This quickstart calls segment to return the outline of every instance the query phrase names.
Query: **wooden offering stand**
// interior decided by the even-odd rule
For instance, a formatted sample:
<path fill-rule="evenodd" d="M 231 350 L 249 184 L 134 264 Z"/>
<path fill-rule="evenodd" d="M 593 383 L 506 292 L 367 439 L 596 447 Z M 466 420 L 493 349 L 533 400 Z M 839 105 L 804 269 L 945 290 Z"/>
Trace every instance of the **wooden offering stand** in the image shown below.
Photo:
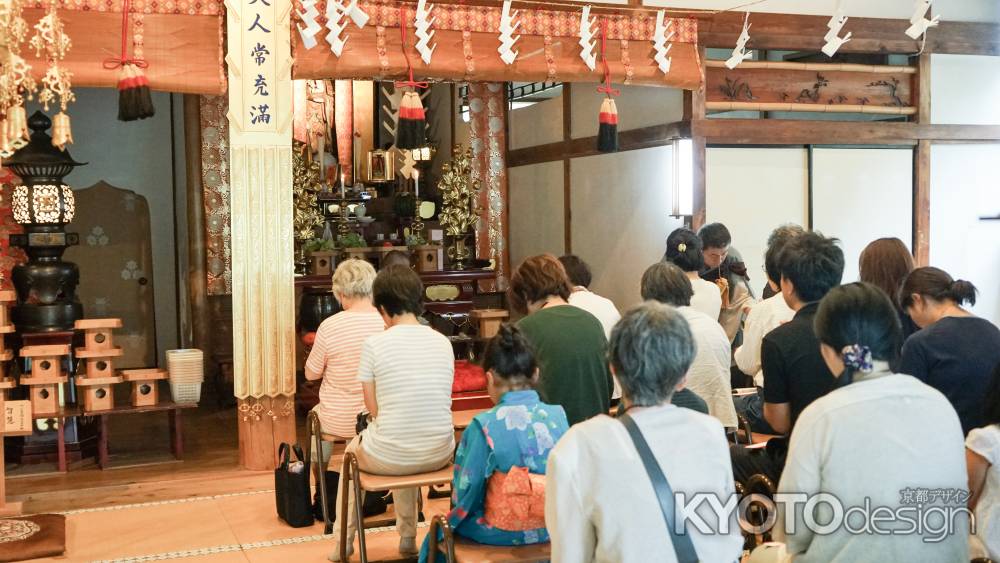
<path fill-rule="evenodd" d="M 30 387 L 30 399 L 34 415 L 54 415 L 60 413 L 59 402 L 59 393 L 60 385 L 67 382 L 69 376 L 62 369 L 62 359 L 70 354 L 70 345 L 59 344 L 55 345 L 44 345 L 26 346 L 20 349 L 20 356 L 31 360 L 31 368 L 29 373 L 21 379 L 21 384 Z"/>
<path fill-rule="evenodd" d="M 485 339 L 489 339 L 497 334 L 502 323 L 509 317 L 509 313 L 505 310 L 501 309 L 473 309 L 470 314 L 471 319 L 478 323 L 478 333 L 480 338 Z"/>
<path fill-rule="evenodd" d="M 169 374 L 168 370 L 157 369 L 144 369 L 122 370 L 120 373 L 124 380 L 132 383 L 131 400 L 132 407 L 148 407 L 157 405 L 158 401 L 158 380 L 167 379 Z"/>
<path fill-rule="evenodd" d="M 122 377 L 115 374 L 113 367 L 114 359 L 123 355 L 122 349 L 113 345 L 113 329 L 122 327 L 121 319 L 86 319 L 76 321 L 75 328 L 85 332 L 85 346 L 75 350 L 75 357 L 86 361 L 85 377 L 77 380 L 76 385 L 84 388 L 83 407 L 85 412 L 111 410 L 115 407 L 113 389 L 115 384 L 122 381 Z"/>
<path fill-rule="evenodd" d="M 13 350 L 6 347 L 6 335 L 15 332 L 15 326 L 10 323 L 9 310 L 10 306 L 16 301 L 16 295 L 14 291 L 8 290 L 0 291 L 0 392 L 3 398 L 7 398 L 7 391 L 15 386 L 15 382 L 10 375 L 9 366 L 14 358 L 14 354 Z"/>

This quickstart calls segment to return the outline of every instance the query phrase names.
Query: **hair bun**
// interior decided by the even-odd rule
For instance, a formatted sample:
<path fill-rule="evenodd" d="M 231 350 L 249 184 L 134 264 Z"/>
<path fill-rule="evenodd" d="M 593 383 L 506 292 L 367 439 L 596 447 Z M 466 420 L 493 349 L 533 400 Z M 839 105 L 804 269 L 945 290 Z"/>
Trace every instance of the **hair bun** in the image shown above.
<path fill-rule="evenodd" d="M 496 335 L 496 338 L 498 345 L 505 349 L 513 349 L 517 343 L 516 340 L 519 333 L 518 329 L 514 325 L 507 323 L 502 323 Z"/>
<path fill-rule="evenodd" d="M 966 280 L 959 279 L 954 281 L 950 284 L 949 291 L 950 296 L 956 303 L 960 304 L 967 302 L 971 305 L 975 305 L 977 290 L 973 284 Z"/>

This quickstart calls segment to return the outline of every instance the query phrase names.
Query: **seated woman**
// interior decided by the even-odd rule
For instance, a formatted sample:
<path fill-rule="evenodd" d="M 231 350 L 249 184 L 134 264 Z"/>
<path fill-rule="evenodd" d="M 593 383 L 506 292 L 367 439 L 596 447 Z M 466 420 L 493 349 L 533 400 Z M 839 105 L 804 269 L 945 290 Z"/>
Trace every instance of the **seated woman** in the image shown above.
<path fill-rule="evenodd" d="M 918 512 L 918 505 L 946 512 L 950 501 L 919 504 L 907 498 L 906 490 L 964 490 L 967 483 L 961 427 L 955 411 L 941 393 L 913 377 L 890 371 L 902 333 L 896 308 L 882 290 L 868 283 L 854 283 L 833 288 L 821 301 L 813 324 L 825 364 L 840 380 L 840 386 L 807 406 L 799 417 L 792 434 L 787 460 L 777 492 L 811 496 L 824 493 L 838 500 L 844 512 L 870 507 L 868 514 L 882 514 L 866 522 L 851 516 L 833 531 L 810 529 L 809 522 L 829 524 L 832 510 L 826 501 L 814 505 L 819 509 L 807 519 L 803 514 L 806 501 L 778 504 L 776 539 L 785 541 L 788 553 L 798 563 L 839 561 L 864 562 L 911 561 L 968 561 L 968 514 L 962 513 L 947 517 L 951 528 L 942 533 L 939 519 L 928 518 L 932 514 Z M 936 523 L 914 531 L 910 517 L 920 517 Z M 964 503 L 951 502 L 953 511 L 966 511 Z"/>
<path fill-rule="evenodd" d="M 976 316 L 961 306 L 965 303 L 975 305 L 977 289 L 966 280 L 953 280 L 949 274 L 935 267 L 923 267 L 915 270 L 907 276 L 900 290 L 899 300 L 903 308 L 921 330 L 909 337 L 903 345 L 899 371 L 913 376 L 940 391 L 947 397 L 957 411 L 965 433 L 982 425 L 983 399 L 993 369 L 1000 361 L 1000 329 L 988 320 Z"/>
<path fill-rule="evenodd" d="M 970 557 L 975 558 L 987 558 L 1000 562 L 1000 364 L 997 365 L 985 397 L 984 426 L 970 431 L 966 440 L 966 454 L 969 478 L 969 509 L 974 511 L 977 530 L 970 538 Z"/>
<path fill-rule="evenodd" d="M 886 292 L 895 306 L 900 317 L 903 341 L 919 329 L 898 303 L 899 290 L 907 276 L 914 270 L 913 257 L 905 244 L 899 238 L 879 238 L 866 246 L 859 258 L 859 281 L 871 283 Z"/>
<path fill-rule="evenodd" d="M 332 277 L 332 291 L 344 310 L 324 320 L 317 331 L 315 340 L 305 365 L 305 377 L 310 380 L 322 379 L 319 394 L 319 402 L 316 408 L 323 432 L 347 440 L 355 436 L 356 416 L 365 409 L 361 382 L 357 378 L 363 342 L 370 336 L 383 332 L 386 327 L 382 317 L 372 303 L 372 285 L 376 275 L 374 268 L 367 261 L 352 259 L 339 263 Z M 322 461 L 328 461 L 332 444 L 324 442 Z"/>
<path fill-rule="evenodd" d="M 675 546 L 650 476 L 622 419 L 598 416 L 572 427 L 550 454 L 546 479 L 546 522 L 552 545 L 552 562 L 615 562 L 638 563 L 675 561 Z M 621 386 L 627 411 L 674 493 L 713 495 L 725 504 L 735 493 L 726 437 L 718 419 L 671 404 L 671 398 L 695 357 L 695 345 L 688 325 L 681 314 L 669 306 L 649 301 L 627 312 L 612 332 L 608 358 Z M 702 519 L 707 528 L 688 523 L 685 537 L 690 538 L 697 560 L 707 562 L 732 562 L 740 558 L 743 542 L 734 514 L 727 523 L 711 517 Z"/>
<path fill-rule="evenodd" d="M 600 322 L 590 313 L 567 303 L 572 289 L 564 267 L 554 256 L 547 254 L 527 258 L 513 273 L 510 284 L 510 296 L 513 307 L 529 314 L 516 324 L 534 350 L 540 371 L 538 388 L 542 399 L 549 403 L 563 406 L 570 424 L 575 424 L 594 416 L 608 413 L 613 385 L 605 357 L 607 340 Z"/>
<path fill-rule="evenodd" d="M 693 293 L 690 302 L 691 307 L 718 321 L 722 307 L 722 298 L 718 285 L 700 278 L 699 272 L 704 268 L 703 248 L 701 239 L 691 230 L 683 227 L 674 230 L 668 237 L 666 243 L 667 247 L 663 259 L 676 265 L 682 270 L 691 282 Z"/>
<path fill-rule="evenodd" d="M 373 284 L 373 301 L 388 329 L 371 337 L 363 343 L 358 375 L 363 389 L 365 404 L 373 418 L 366 429 L 351 441 L 345 450 L 355 453 L 360 470 L 381 475 L 407 475 L 437 470 L 450 464 L 454 449 L 454 434 L 451 410 L 454 358 L 452 346 L 445 336 L 419 323 L 416 316 L 421 313 L 423 288 L 419 276 L 408 267 L 396 265 L 379 272 Z M 397 530 L 400 536 L 399 553 L 406 555 L 416 555 L 417 488 L 393 490 Z M 348 515 L 337 513 L 337 530 L 341 519 L 347 517 L 348 540 L 347 553 L 352 553 L 357 522 L 354 516 L 354 496 L 349 495 Z M 338 487 L 338 499 L 345 498 L 343 474 Z M 331 556 L 331 560 L 339 561 L 339 546 Z"/>
<path fill-rule="evenodd" d="M 519 545 L 548 542 L 544 518 L 544 483 L 548 454 L 569 427 L 562 407 L 542 403 L 534 387 L 539 374 L 530 346 L 517 328 L 505 324 L 485 348 L 483 367 L 487 372 L 488 392 L 496 407 L 476 416 L 464 432 L 456 455 L 452 502 L 454 507 L 448 514 L 449 522 L 456 534 L 488 545 Z M 420 562 L 428 561 L 428 535 L 421 552 Z"/>

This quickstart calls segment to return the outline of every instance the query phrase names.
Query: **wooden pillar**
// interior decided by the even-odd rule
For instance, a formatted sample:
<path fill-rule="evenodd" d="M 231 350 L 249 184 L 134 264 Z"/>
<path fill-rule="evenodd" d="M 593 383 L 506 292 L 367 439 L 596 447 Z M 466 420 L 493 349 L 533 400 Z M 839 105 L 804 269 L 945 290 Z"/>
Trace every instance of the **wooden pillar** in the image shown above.
<path fill-rule="evenodd" d="M 930 226 L 930 162 L 931 142 L 927 140 L 919 140 L 914 150 L 913 165 L 912 249 L 916 266 L 929 266 Z M 918 72 L 914 77 L 915 98 L 918 110 L 914 120 L 920 124 L 931 124 L 930 53 L 923 53 L 917 59 Z"/>
<path fill-rule="evenodd" d="M 572 254 L 572 218 L 571 195 L 571 160 L 568 156 L 563 158 L 564 226 L 564 254 Z M 572 84 L 564 82 L 562 92 L 563 130 L 564 155 L 568 155 L 572 136 Z"/>
<path fill-rule="evenodd" d="M 698 125 L 706 119 L 705 98 L 705 68 L 706 52 L 704 47 L 699 47 L 698 52 L 701 69 L 702 83 L 698 90 L 684 91 L 684 102 L 683 119 L 691 125 L 692 139 L 692 156 L 693 162 L 692 177 L 693 189 L 692 214 L 690 228 L 696 232 L 706 221 L 706 139 Z"/>
<path fill-rule="evenodd" d="M 187 284 L 189 293 L 188 300 L 190 309 L 191 333 L 183 336 L 190 339 L 192 347 L 203 350 L 207 356 L 213 349 L 211 341 L 211 316 L 208 303 L 207 284 L 207 263 L 204 194 L 202 180 L 200 102 L 200 95 L 184 95 L 184 125 L 186 176 L 187 183 L 186 198 L 188 254 L 188 263 Z M 212 361 L 207 365 L 215 365 Z"/>
<path fill-rule="evenodd" d="M 234 327 L 233 360 L 235 394 L 239 401 L 240 464 L 247 469 L 264 470 L 274 468 L 279 442 L 295 440 L 294 396 L 294 311 L 292 204 L 292 99 L 290 23 L 291 0 L 273 0 L 269 2 L 227 2 L 227 53 L 229 89 L 233 319 Z"/>

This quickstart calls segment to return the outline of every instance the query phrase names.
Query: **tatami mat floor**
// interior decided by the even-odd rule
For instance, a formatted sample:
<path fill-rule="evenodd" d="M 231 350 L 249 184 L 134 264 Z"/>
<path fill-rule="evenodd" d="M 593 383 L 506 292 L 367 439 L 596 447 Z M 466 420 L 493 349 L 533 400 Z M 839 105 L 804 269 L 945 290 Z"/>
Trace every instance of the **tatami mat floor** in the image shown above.
<path fill-rule="evenodd" d="M 67 513 L 67 547 L 65 556 L 37 561 L 68 562 L 99 561 L 132 562 L 163 560 L 187 560 L 203 562 L 220 562 L 287 563 L 291 561 L 324 561 L 333 548 L 333 536 L 324 536 L 321 522 L 307 528 L 290 528 L 276 517 L 273 494 L 269 490 L 198 498 L 71 511 Z M 368 554 L 372 561 L 400 560 L 397 550 L 398 536 L 392 526 L 368 530 Z M 425 512 L 428 516 L 447 510 L 447 499 L 425 501 Z M 426 532 L 426 525 L 418 527 L 418 542 Z"/>

